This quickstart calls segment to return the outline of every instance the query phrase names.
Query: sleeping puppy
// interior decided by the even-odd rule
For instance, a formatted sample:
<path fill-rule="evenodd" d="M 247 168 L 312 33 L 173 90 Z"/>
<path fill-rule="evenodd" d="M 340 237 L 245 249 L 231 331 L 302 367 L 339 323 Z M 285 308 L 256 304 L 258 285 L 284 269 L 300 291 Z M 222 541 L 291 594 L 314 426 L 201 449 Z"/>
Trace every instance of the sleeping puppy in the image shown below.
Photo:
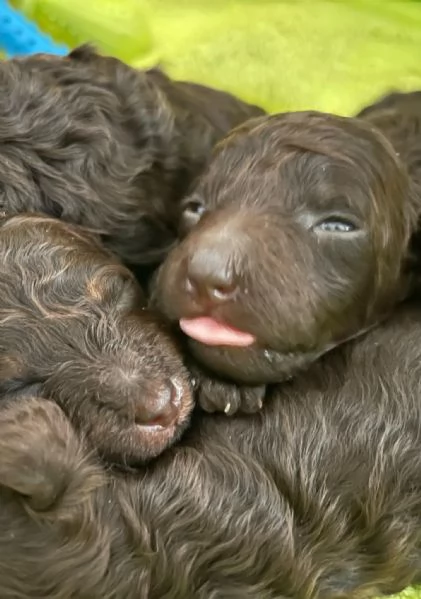
<path fill-rule="evenodd" d="M 344 345 L 328 357 L 323 357 L 290 383 L 272 387 L 265 409 L 256 415 L 228 419 L 221 415 L 201 414 L 181 442 L 137 473 L 106 473 L 89 453 L 90 447 L 55 403 L 36 396 L 0 405 L 0 596 L 4 599 L 140 599 L 300 599 L 370 598 L 398 591 L 421 578 L 421 316 L 419 308 L 406 306 L 377 328 Z M 96 414 L 104 433 L 101 444 L 111 443 L 105 412 Z"/>
<path fill-rule="evenodd" d="M 97 231 L 109 248 L 134 268 L 139 265 L 159 262 L 174 241 L 179 201 L 203 167 L 214 144 L 233 127 L 251 117 L 263 114 L 263 110 L 243 102 L 226 93 L 190 83 L 172 81 L 160 70 L 138 71 L 113 58 L 99 56 L 88 46 L 82 46 L 65 57 L 37 55 L 0 62 L 0 209 L 12 214 L 26 211 L 44 213 Z"/>
<path fill-rule="evenodd" d="M 94 238 L 75 226 L 41 215 L 18 215 L 0 218 L 0 394 L 19 400 L 24 396 L 40 394 L 57 402 L 105 460 L 126 466 L 135 465 L 156 456 L 178 439 L 188 423 L 193 403 L 189 378 L 177 344 L 154 315 L 145 310 L 145 300 L 132 274 Z"/>
<path fill-rule="evenodd" d="M 153 301 L 172 323 L 179 325 L 189 338 L 189 349 L 204 368 L 199 374 L 201 406 L 208 410 L 223 410 L 230 414 L 239 409 L 251 412 L 261 407 L 266 384 L 284 381 L 333 348 L 379 324 L 408 293 L 411 283 L 408 255 L 409 239 L 417 224 L 417 199 L 405 168 L 384 136 L 363 121 L 314 112 L 301 112 L 262 117 L 240 126 L 217 146 L 212 160 L 194 191 L 183 203 L 182 231 L 186 238 L 168 256 L 157 276 Z M 242 385 L 236 392 L 234 382 Z"/>

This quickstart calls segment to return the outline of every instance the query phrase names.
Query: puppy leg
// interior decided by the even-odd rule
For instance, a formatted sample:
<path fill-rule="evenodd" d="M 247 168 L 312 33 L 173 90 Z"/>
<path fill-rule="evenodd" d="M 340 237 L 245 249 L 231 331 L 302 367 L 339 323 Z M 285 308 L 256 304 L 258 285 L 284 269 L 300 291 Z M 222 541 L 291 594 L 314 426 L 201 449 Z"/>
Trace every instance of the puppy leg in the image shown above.
<path fill-rule="evenodd" d="M 262 408 L 267 389 L 266 385 L 252 386 L 246 386 L 240 385 L 214 377 L 208 374 L 199 367 L 195 366 L 190 366 L 190 370 L 193 376 L 196 396 L 198 403 L 203 410 L 210 413 L 217 412 L 223 412 L 230 417 L 238 412 L 250 414 L 257 412 Z"/>

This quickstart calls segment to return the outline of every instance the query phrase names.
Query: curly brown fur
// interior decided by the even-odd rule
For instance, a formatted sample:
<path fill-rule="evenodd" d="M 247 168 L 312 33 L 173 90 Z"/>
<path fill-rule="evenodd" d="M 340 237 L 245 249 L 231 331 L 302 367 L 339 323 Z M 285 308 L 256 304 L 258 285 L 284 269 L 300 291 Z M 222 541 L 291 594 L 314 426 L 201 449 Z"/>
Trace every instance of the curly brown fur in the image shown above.
<path fill-rule="evenodd" d="M 55 400 L 106 460 L 128 465 L 135 464 L 156 456 L 179 437 L 187 425 L 193 404 L 189 378 L 177 344 L 156 317 L 146 310 L 143 296 L 132 274 L 94 238 L 75 226 L 45 216 L 19 215 L 0 219 L 0 392 L 17 397 L 38 394 Z"/>
<path fill-rule="evenodd" d="M 408 247 L 421 206 L 405 167 L 386 138 L 372 126 L 360 120 L 313 112 L 300 112 L 263 117 L 242 125 L 216 146 L 213 159 L 190 197 L 185 200 L 183 218 L 185 239 L 169 254 L 157 277 L 154 301 L 171 322 L 178 323 L 190 337 L 189 348 L 204 367 L 227 380 L 217 379 L 211 374 L 201 375 L 201 404 L 206 410 L 251 411 L 261 408 L 266 383 L 283 381 L 337 345 L 370 328 L 386 317 L 409 291 Z M 219 340 L 220 326 L 235 330 L 234 341 Z M 230 381 L 244 384 L 236 392 Z"/>
<path fill-rule="evenodd" d="M 40 398 L 13 401 L 0 411 L 0 592 L 2 599 L 122 599 L 280 599 L 290 597 L 313 599 L 364 598 L 397 591 L 419 579 L 421 572 L 421 345 L 421 318 L 419 307 L 407 307 L 384 324 L 314 364 L 306 375 L 273 389 L 264 411 L 252 416 L 234 418 L 202 414 L 182 442 L 135 475 L 104 474 L 84 452 L 82 444 L 56 406 Z M 50 504 L 45 496 L 50 489 Z"/>
<path fill-rule="evenodd" d="M 42 212 L 98 231 L 107 245 L 127 263 L 134 265 L 159 261 L 174 241 L 178 202 L 206 161 L 213 145 L 232 127 L 253 116 L 264 114 L 259 108 L 246 104 L 226 93 L 182 82 L 174 82 L 158 70 L 144 71 L 136 70 L 113 58 L 99 56 L 88 45 L 75 49 L 68 57 L 37 55 L 0 62 L 0 208 L 9 213 Z"/>

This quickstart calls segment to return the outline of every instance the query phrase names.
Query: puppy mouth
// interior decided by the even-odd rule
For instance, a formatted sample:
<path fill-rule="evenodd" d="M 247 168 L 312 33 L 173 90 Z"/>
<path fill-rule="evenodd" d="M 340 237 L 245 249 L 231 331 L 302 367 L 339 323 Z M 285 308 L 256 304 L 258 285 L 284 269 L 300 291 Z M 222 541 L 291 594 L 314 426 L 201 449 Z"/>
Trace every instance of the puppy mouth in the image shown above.
<path fill-rule="evenodd" d="M 176 429 L 177 425 L 177 416 L 172 421 L 172 422 L 164 425 L 159 423 L 159 422 L 147 424 L 148 425 L 135 423 L 133 429 L 139 434 L 143 437 L 149 437 L 158 439 L 163 438 L 171 437 Z"/>
<path fill-rule="evenodd" d="M 244 347 L 248 347 L 256 343 L 256 338 L 253 334 L 243 331 L 209 316 L 203 316 L 192 318 L 180 318 L 179 325 L 182 331 L 189 337 L 196 341 L 208 346 Z"/>
<path fill-rule="evenodd" d="M 138 422 L 135 420 L 134 426 L 139 429 L 142 433 L 149 434 L 160 434 L 165 433 L 174 429 L 177 425 L 179 418 L 180 411 L 178 407 L 174 407 L 169 414 L 166 414 L 162 416 L 158 416 L 154 419 L 149 421 L 148 423 Z"/>

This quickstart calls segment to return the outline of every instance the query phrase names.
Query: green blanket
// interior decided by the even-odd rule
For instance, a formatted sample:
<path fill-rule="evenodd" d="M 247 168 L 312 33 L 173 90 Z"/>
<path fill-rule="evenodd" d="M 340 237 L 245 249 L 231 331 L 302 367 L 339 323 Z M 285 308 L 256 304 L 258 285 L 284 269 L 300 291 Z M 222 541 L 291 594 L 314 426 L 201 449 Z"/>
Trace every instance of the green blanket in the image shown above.
<path fill-rule="evenodd" d="M 149 0 L 148 19 L 152 27 L 154 56 L 146 57 L 145 63 L 156 58 L 176 77 L 189 78 L 227 89 L 272 111 L 312 108 L 346 114 L 352 113 L 378 95 L 393 88 L 410 89 L 421 88 L 421 2 L 360 1 L 342 2 L 255 0 Z"/>
<path fill-rule="evenodd" d="M 311 108 L 350 115 L 363 105 L 390 89 L 421 89 L 421 3 L 413 1 L 361 0 L 320 2 L 316 0 L 158 0 L 74 0 L 70 3 L 59 0 L 14 0 L 28 16 L 34 17 L 59 40 L 74 44 L 93 39 L 104 52 L 113 53 L 139 66 L 159 63 L 174 77 L 194 80 L 228 90 L 271 111 Z M 399 597 L 421 598 L 421 590 L 409 589 Z"/>
<path fill-rule="evenodd" d="M 128 62 L 143 66 L 159 62 L 175 77 L 188 78 L 226 89 L 271 111 L 312 108 L 346 114 L 350 114 L 382 93 L 393 88 L 409 89 L 421 88 L 421 3 L 414 1 L 362 0 L 339 1 L 295 0 L 140 0 L 76 0 L 67 3 L 60 0 L 9 0 L 28 16 L 34 19 L 57 39 L 72 46 L 89 40 L 95 42 L 102 51 L 117 55 Z"/>

